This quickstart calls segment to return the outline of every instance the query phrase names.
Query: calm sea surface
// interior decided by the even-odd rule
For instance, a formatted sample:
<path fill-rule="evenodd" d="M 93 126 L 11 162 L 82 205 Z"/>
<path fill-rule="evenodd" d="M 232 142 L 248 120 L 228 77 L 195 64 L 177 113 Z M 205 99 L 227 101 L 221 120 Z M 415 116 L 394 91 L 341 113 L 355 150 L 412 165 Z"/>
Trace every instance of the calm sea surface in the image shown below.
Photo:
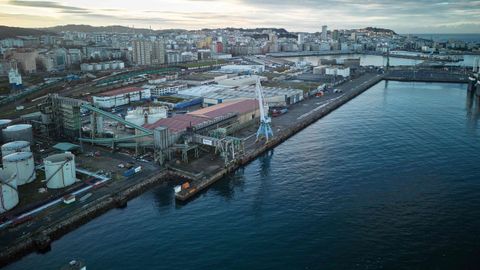
<path fill-rule="evenodd" d="M 337 56 L 333 55 L 327 56 L 313 56 L 291 57 L 284 57 L 284 59 L 295 62 L 298 61 L 305 61 L 309 62 L 314 65 L 318 65 L 320 59 L 339 59 L 356 58 L 360 58 L 360 64 L 363 66 L 375 66 L 379 67 L 386 66 L 387 62 L 387 57 L 378 55 L 351 54 L 353 55 L 343 55 Z M 423 62 L 423 60 L 418 60 L 401 58 L 390 56 L 390 66 L 410 66 L 417 65 Z M 463 61 L 450 63 L 450 65 L 459 66 L 464 66 L 471 67 L 476 57 L 480 58 L 480 55 L 463 55 Z"/>
<path fill-rule="evenodd" d="M 480 43 L 480 34 L 412 34 L 413 36 L 417 36 L 422 38 L 436 41 L 443 42 L 451 40 L 455 40 L 467 42 L 471 42 Z"/>
<path fill-rule="evenodd" d="M 467 100 L 466 85 L 455 84 L 382 82 L 285 142 L 267 155 L 259 158 L 241 170 L 219 182 L 199 197 L 184 206 L 175 205 L 172 186 L 165 184 L 131 201 L 126 209 L 115 209 L 79 228 L 53 243 L 51 252 L 42 255 L 32 254 L 4 269 L 58 269 L 72 257 L 86 260 L 89 269 L 382 269 L 480 269 L 480 129 L 478 125 L 479 110 Z"/>

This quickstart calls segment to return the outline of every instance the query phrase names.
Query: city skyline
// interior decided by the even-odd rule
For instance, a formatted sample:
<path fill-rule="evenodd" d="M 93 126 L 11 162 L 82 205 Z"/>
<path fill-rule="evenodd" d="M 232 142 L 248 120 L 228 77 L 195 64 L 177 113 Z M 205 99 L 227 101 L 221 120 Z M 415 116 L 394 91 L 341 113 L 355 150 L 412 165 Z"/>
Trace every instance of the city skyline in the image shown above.
<path fill-rule="evenodd" d="M 333 0 L 321 1 L 311 0 L 289 1 L 277 1 L 267 0 L 260 3 L 252 0 L 167 0 L 159 2 L 149 0 L 127 1 L 81 1 L 77 0 L 53 1 L 0 0 L 0 25 L 37 28 L 69 24 L 85 24 L 97 26 L 114 25 L 134 26 L 140 28 L 165 29 L 179 28 L 191 30 L 205 28 L 242 27 L 246 28 L 263 27 L 276 27 L 294 31 L 316 32 L 321 30 L 321 25 L 328 25 L 330 29 L 341 29 L 360 28 L 370 26 L 388 28 L 400 33 L 480 33 L 480 1 L 441 1 L 437 0 L 419 1 L 408 0 L 401 3 L 391 0 L 383 1 L 375 0 L 359 4 L 352 0 Z"/>

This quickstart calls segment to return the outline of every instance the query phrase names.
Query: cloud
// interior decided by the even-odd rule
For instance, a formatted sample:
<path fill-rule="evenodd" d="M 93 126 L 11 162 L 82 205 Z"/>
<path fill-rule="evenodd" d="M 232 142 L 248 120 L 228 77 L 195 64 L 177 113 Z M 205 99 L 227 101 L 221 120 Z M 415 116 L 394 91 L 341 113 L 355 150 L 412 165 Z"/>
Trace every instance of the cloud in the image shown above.
<path fill-rule="evenodd" d="M 40 8 L 46 8 L 59 9 L 63 12 L 73 11 L 74 12 L 90 12 L 86 9 L 74 6 L 69 6 L 63 5 L 53 1 L 34 1 L 14 0 L 10 0 L 8 4 L 15 6 L 31 7 Z"/>
<path fill-rule="evenodd" d="M 70 0 L 68 6 L 60 1 L 10 0 L 5 6 L 16 7 L 9 13 L 20 13 L 19 9 L 25 8 L 25 16 L 36 15 L 31 9 L 50 9 L 59 16 L 50 15 L 52 19 L 63 21 L 63 23 L 104 24 L 129 23 L 157 28 L 185 28 L 192 29 L 222 27 L 282 27 L 292 31 L 318 31 L 321 25 L 327 25 L 331 28 L 341 29 L 371 26 L 390 28 L 398 32 L 413 32 L 424 31 L 429 28 L 433 31 L 480 32 L 480 28 L 474 28 L 480 23 L 480 0 L 459 0 L 455 1 L 443 0 L 367 0 L 363 1 L 351 0 L 234 0 L 163 0 L 160 6 L 153 0 L 138 0 L 134 2 L 125 0 L 117 0 L 112 8 L 106 6 L 107 1 L 81 0 Z M 145 11 L 149 6 L 154 8 Z M 42 19 L 38 23 L 45 23 Z"/>

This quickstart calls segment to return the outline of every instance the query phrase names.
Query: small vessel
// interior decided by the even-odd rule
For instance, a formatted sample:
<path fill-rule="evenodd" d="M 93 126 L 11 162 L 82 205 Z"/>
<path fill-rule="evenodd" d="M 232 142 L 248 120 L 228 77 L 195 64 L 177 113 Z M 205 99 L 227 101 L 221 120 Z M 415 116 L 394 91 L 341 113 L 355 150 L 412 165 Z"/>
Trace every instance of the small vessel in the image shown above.
<path fill-rule="evenodd" d="M 72 260 L 65 266 L 60 269 L 63 270 L 85 270 L 87 269 L 85 263 L 83 261 L 79 260 Z"/>

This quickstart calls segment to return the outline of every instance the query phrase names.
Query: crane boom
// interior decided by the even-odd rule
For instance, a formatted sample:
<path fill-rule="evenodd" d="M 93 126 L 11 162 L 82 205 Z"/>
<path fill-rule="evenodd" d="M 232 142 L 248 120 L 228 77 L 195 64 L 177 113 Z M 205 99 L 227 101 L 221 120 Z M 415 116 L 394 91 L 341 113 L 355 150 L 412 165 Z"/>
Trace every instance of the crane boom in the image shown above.
<path fill-rule="evenodd" d="M 260 111 L 260 125 L 256 135 L 257 141 L 258 141 L 264 137 L 267 142 L 271 136 L 272 138 L 273 136 L 273 132 L 271 126 L 271 118 L 268 116 L 269 108 L 268 104 L 265 99 L 263 93 L 262 87 L 260 82 L 260 78 L 258 76 L 256 83 L 256 93 Z"/>

